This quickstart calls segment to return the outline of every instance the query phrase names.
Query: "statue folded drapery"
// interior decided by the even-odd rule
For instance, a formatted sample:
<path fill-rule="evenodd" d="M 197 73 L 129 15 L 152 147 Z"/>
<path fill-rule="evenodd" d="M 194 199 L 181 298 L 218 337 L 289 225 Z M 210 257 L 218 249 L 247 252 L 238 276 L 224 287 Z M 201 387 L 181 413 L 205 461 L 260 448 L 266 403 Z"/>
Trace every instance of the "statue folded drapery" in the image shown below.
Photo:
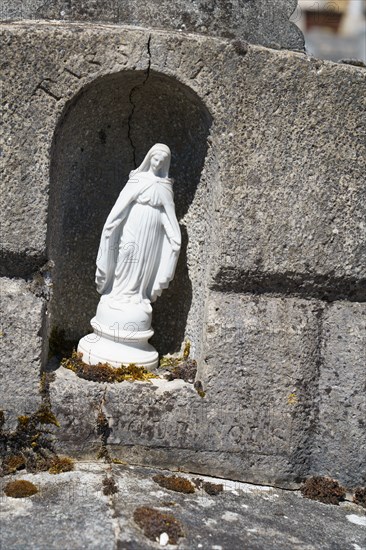
<path fill-rule="evenodd" d="M 173 278 L 181 244 L 181 236 L 174 205 L 172 182 L 168 177 L 170 158 L 170 150 L 166 145 L 156 144 L 148 153 L 138 169 L 131 172 L 129 180 L 121 193 L 107 219 L 103 229 L 97 261 L 96 281 L 98 293 L 109 296 L 112 301 L 139 301 L 146 300 L 154 302 Z M 151 164 L 157 163 L 155 170 Z"/>
<path fill-rule="evenodd" d="M 107 362 L 115 366 L 122 364 L 134 363 L 149 367 L 155 367 L 158 362 L 158 353 L 147 341 L 153 334 L 151 327 L 151 305 L 173 279 L 181 245 L 181 234 L 175 211 L 172 186 L 172 180 L 168 177 L 171 157 L 169 146 L 157 144 L 150 149 L 141 165 L 131 173 L 128 181 L 119 196 L 106 221 L 102 233 L 97 260 L 96 283 L 98 292 L 102 295 L 95 316 L 91 322 L 95 334 L 86 336 L 80 340 L 78 349 L 83 355 L 84 360 L 92 364 Z"/>

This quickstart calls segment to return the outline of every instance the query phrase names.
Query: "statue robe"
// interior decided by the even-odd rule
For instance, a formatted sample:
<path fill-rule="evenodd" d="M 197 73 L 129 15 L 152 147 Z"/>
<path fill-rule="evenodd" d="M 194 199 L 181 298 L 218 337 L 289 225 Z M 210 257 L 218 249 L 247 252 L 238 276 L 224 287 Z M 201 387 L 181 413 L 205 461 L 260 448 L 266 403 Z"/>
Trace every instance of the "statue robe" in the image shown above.
<path fill-rule="evenodd" d="M 117 302 L 131 301 L 138 302 L 144 300 L 154 302 L 173 279 L 181 243 L 181 233 L 175 213 L 172 185 L 170 180 L 157 177 L 147 172 L 139 172 L 132 175 L 121 192 L 105 223 L 102 233 L 97 262 L 96 280 L 98 292 Z"/>

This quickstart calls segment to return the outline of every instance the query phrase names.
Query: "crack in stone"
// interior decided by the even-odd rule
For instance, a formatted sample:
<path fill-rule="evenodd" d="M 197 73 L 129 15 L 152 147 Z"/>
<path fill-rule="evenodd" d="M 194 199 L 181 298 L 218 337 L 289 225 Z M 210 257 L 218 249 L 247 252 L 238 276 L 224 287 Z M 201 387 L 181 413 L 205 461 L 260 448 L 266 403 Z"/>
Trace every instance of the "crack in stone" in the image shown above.
<path fill-rule="evenodd" d="M 151 61 L 151 53 L 150 46 L 152 35 L 150 34 L 148 38 L 147 45 L 148 61 L 148 65 L 146 71 L 146 75 L 142 83 L 135 86 L 131 89 L 129 96 L 129 100 L 131 107 L 131 111 L 127 121 L 128 127 L 128 139 L 131 145 L 132 150 L 133 154 L 133 160 L 134 168 L 138 167 L 137 166 L 136 155 L 136 147 L 133 141 L 132 134 L 132 120 L 137 106 L 135 102 L 134 104 L 133 97 L 134 93 L 139 89 L 144 87 L 150 75 Z"/>

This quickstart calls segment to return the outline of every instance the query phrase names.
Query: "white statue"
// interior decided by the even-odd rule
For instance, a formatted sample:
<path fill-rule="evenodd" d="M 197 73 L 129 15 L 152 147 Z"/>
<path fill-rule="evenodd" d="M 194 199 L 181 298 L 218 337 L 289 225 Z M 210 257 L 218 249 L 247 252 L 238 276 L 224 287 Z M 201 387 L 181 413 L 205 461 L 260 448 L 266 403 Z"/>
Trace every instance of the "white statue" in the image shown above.
<path fill-rule="evenodd" d="M 140 166 L 130 173 L 129 180 L 121 192 L 105 223 L 102 233 L 97 261 L 96 282 L 98 292 L 102 294 L 95 317 L 90 321 L 95 333 L 86 336 L 79 341 L 78 351 L 83 353 L 83 361 L 90 364 L 103 363 L 107 362 L 114 366 L 132 363 L 152 368 L 158 365 L 158 353 L 147 341 L 153 334 L 151 327 L 151 305 L 173 279 L 181 244 L 181 234 L 176 216 L 173 196 L 172 181 L 168 176 L 171 157 L 170 148 L 163 144 L 156 144 L 151 148 Z"/>

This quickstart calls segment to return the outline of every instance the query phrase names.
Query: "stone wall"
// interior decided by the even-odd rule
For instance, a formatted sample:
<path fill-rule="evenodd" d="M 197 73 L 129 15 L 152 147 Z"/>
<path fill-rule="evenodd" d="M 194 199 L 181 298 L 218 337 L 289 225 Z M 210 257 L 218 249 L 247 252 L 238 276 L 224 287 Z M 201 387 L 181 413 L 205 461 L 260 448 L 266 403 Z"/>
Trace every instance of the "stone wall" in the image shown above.
<path fill-rule="evenodd" d="M 101 440 L 96 421 L 101 409 L 109 421 L 108 451 L 119 458 L 256 482 L 292 486 L 311 473 L 331 474 L 350 486 L 365 483 L 365 312 L 365 149 L 361 124 L 365 71 L 361 68 L 318 61 L 300 53 L 277 51 L 232 40 L 191 34 L 108 25 L 37 22 L 17 22 L 2 25 L 5 117 L 4 166 L 1 195 L 3 219 L 2 288 L 15 297 L 6 306 L 3 339 L 8 359 L 3 368 L 9 389 L 3 407 L 15 415 L 37 406 L 36 376 L 40 370 L 48 323 L 42 317 L 48 294 L 43 265 L 49 259 L 55 263 L 52 273 L 54 291 L 45 319 L 76 336 L 83 333 L 98 297 L 93 289 L 94 249 L 104 218 L 129 173 L 158 134 L 172 147 L 178 213 L 186 245 L 174 285 L 155 308 L 156 346 L 160 352 L 174 351 L 184 337 L 190 337 L 206 396 L 202 399 L 189 383 L 128 384 L 105 386 L 80 380 L 72 373 L 59 368 L 50 390 L 51 404 L 63 427 L 58 432 L 59 448 L 79 456 L 94 456 Z M 30 319 L 37 351 L 22 352 L 24 343 L 11 328 L 25 316 Z M 20 383 L 25 394 L 36 400 L 26 409 L 21 397 L 8 400 Z"/>
<path fill-rule="evenodd" d="M 233 1 L 221 0 L 210 1 L 204 0 L 191 1 L 187 0 L 151 0 L 147 2 L 140 0 L 96 0 L 92 1 L 78 0 L 4 0 L 0 13 L 0 19 L 9 21 L 24 20 L 58 20 L 66 22 L 110 23 L 171 30 L 182 32 L 194 32 L 210 36 L 218 36 L 231 39 L 239 39 L 273 48 L 282 48 L 302 50 L 304 46 L 303 34 L 289 19 L 296 7 L 298 0 L 237 0 Z"/>

